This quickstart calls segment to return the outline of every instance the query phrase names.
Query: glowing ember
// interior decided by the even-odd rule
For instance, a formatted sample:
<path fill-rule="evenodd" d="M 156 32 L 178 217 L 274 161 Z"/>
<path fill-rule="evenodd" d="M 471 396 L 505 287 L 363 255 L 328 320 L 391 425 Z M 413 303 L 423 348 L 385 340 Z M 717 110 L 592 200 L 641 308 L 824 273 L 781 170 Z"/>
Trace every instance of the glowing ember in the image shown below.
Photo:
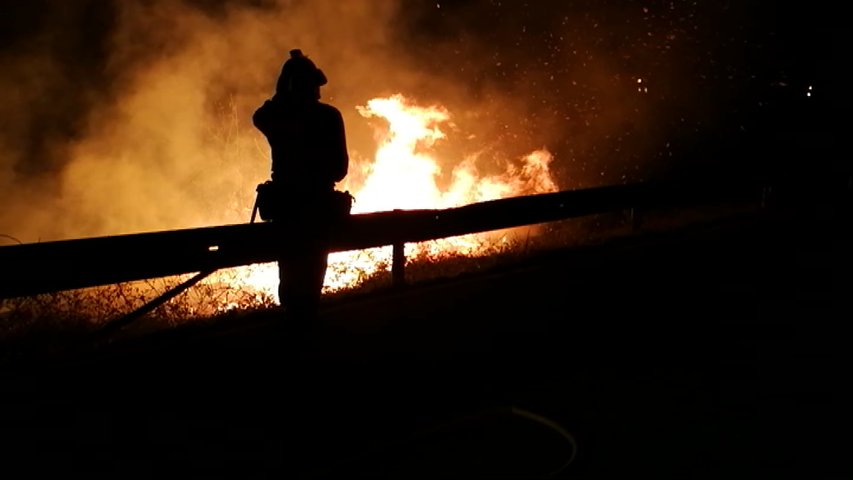
<path fill-rule="evenodd" d="M 389 123 L 380 133 L 379 146 L 363 184 L 346 186 L 356 197 L 353 214 L 400 209 L 438 209 L 515 196 L 556 191 L 557 187 L 550 176 L 549 167 L 552 157 L 547 150 L 536 150 L 513 163 L 507 162 L 504 172 L 498 175 L 482 175 L 476 168 L 476 155 L 454 163 L 447 159 L 437 160 L 431 148 L 447 136 L 441 128 L 450 121 L 451 114 L 442 106 L 421 107 L 398 94 L 385 98 L 376 98 L 357 108 L 362 117 L 380 117 Z M 362 251 L 332 253 L 323 291 L 327 292 L 355 286 L 377 272 L 391 269 L 391 248 L 387 247 Z M 477 256 L 488 254 L 490 244 L 506 239 L 510 232 L 471 235 L 411 245 L 406 249 L 409 260 L 425 255 L 436 257 L 454 255 Z M 236 269 L 238 280 L 232 278 L 227 282 L 242 288 L 252 288 L 275 297 L 278 283 L 278 272 L 276 264 L 263 264 Z M 443 166 L 451 168 L 451 182 L 445 190 L 439 187 L 437 181 Z M 223 282 L 222 276 L 213 276 L 209 282 Z"/>

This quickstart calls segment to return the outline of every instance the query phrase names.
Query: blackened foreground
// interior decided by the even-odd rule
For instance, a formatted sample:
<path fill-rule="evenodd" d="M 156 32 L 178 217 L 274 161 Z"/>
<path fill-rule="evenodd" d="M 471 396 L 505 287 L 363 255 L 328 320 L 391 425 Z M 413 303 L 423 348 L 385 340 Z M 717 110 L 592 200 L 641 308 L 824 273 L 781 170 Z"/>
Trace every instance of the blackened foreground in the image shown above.
<path fill-rule="evenodd" d="M 180 476 L 188 478 L 479 478 L 495 474 L 531 479 L 562 467 L 570 444 L 551 429 L 512 412 L 527 412 L 570 431 L 578 446 L 577 457 L 556 478 L 847 478 L 853 471 L 848 461 L 851 441 L 849 344 L 851 248 L 849 198 L 764 215 L 740 217 L 700 227 L 552 254 L 510 271 L 391 293 L 326 310 L 316 331 L 298 333 L 272 318 L 250 319 L 244 328 L 190 336 L 176 334 L 31 372 L 12 372 L 3 381 L 1 465 L 9 478 L 76 473 L 113 478 Z"/>

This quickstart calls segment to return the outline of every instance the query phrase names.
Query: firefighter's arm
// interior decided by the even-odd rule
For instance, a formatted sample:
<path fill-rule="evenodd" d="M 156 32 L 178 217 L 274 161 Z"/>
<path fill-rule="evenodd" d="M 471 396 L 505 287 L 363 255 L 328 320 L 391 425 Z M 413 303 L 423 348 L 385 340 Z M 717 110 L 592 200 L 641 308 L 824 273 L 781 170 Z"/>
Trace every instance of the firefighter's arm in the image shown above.
<path fill-rule="evenodd" d="M 334 172 L 334 179 L 336 183 L 340 181 L 348 174 L 348 165 L 349 161 L 346 140 L 345 128 L 342 116 L 339 111 L 336 111 L 335 119 L 336 129 L 336 137 L 335 147 L 336 151 L 332 152 L 336 161 Z"/>
<path fill-rule="evenodd" d="M 274 106 L 271 100 L 266 100 L 263 105 L 256 110 L 252 117 L 254 126 L 267 136 L 273 123 L 273 112 Z"/>

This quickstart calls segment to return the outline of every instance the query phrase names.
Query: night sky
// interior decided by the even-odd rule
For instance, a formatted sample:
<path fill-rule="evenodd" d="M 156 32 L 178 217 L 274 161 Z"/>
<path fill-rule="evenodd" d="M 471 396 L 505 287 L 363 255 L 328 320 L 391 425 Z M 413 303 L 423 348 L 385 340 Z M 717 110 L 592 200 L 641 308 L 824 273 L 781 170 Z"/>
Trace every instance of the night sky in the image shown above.
<path fill-rule="evenodd" d="M 608 99 L 617 98 L 620 128 L 586 152 L 592 163 L 624 165 L 620 172 L 629 174 L 632 162 L 623 160 L 633 156 L 638 164 L 651 157 L 663 158 L 650 175 L 693 169 L 700 175 L 721 166 L 724 175 L 773 175 L 763 157 L 790 154 L 790 148 L 830 152 L 832 147 L 811 140 L 829 139 L 848 97 L 839 61 L 844 55 L 841 18 L 829 3 L 664 1 L 660 2 L 605 1 L 537 2 L 468 0 L 424 5 L 411 18 L 407 31 L 422 58 L 428 62 L 433 45 L 451 42 L 463 53 L 469 37 L 478 47 L 478 54 L 434 62 L 434 67 L 448 73 L 474 71 L 476 59 L 488 56 L 495 64 L 469 79 L 471 95 L 480 95 L 483 83 L 497 82 L 501 87 L 497 94 L 526 95 L 542 108 L 534 111 L 525 126 L 533 131 L 566 118 L 583 118 L 586 122 L 572 122 L 561 130 L 565 133 L 555 148 L 569 153 L 591 118 L 610 116 Z M 577 84 L 578 70 L 604 58 L 609 63 L 605 79 Z M 806 144 L 792 146 L 790 135 L 803 137 Z"/>
<path fill-rule="evenodd" d="M 564 189 L 686 175 L 751 179 L 787 175 L 803 168 L 831 171 L 848 168 L 836 159 L 838 119 L 848 103 L 843 75 L 842 17 L 830 2 L 788 3 L 770 2 L 622 1 L 532 2 L 504 0 L 410 1 L 376 1 L 377 39 L 370 43 L 340 38 L 316 38 L 311 41 L 332 51 L 339 46 L 349 46 L 338 58 L 320 51 L 315 57 L 330 76 L 331 103 L 358 103 L 373 85 L 379 95 L 399 89 L 423 99 L 447 104 L 461 129 L 469 128 L 512 156 L 545 145 L 557 158 L 554 169 Z M 123 102 L 132 72 L 177 53 L 192 36 L 181 18 L 162 14 L 154 6 L 178 6 L 213 25 L 222 25 L 247 13 L 262 18 L 270 11 L 287 18 L 289 9 L 309 9 L 312 2 L 259 0 L 140 1 L 134 9 L 116 0 L 35 0 L 0 4 L 0 145 L 5 150 L 0 171 L 0 185 L 6 186 L 53 178 L 73 160 L 67 146 L 91 135 L 92 120 L 104 105 Z M 367 130 L 347 117 L 352 147 L 366 149 Z M 224 76 L 207 80 L 231 95 L 248 92 Z M 333 17 L 320 8 L 308 19 L 318 25 L 349 20 Z M 237 107 L 244 122 L 261 97 L 256 95 Z M 221 58 L 233 70 L 262 59 Z M 126 28 L 142 10 L 149 17 Z M 361 63 L 367 72 L 351 73 Z M 225 40 L 240 45 L 241 36 Z M 376 63 L 388 69 L 377 73 Z M 815 157 L 802 162 L 803 153 Z"/>

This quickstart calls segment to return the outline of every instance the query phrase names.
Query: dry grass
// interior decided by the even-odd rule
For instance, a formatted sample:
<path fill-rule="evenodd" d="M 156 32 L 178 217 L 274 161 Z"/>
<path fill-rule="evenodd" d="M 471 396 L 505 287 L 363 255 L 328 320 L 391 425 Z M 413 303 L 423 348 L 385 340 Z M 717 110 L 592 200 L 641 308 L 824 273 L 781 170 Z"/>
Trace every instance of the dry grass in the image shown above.
<path fill-rule="evenodd" d="M 137 310 L 192 276 L 192 274 L 137 282 L 129 282 L 91 288 L 63 291 L 27 297 L 19 297 L 0 301 L 0 342 L 3 354 L 0 358 L 0 363 L 15 356 L 36 353 L 51 353 L 88 340 L 98 329 Z M 231 288 L 226 282 L 198 283 L 144 316 L 144 320 L 134 326 L 134 332 L 139 333 L 182 325 L 188 322 L 211 319 L 229 310 L 243 310 L 272 307 L 275 303 L 274 297 L 257 292 Z"/>

